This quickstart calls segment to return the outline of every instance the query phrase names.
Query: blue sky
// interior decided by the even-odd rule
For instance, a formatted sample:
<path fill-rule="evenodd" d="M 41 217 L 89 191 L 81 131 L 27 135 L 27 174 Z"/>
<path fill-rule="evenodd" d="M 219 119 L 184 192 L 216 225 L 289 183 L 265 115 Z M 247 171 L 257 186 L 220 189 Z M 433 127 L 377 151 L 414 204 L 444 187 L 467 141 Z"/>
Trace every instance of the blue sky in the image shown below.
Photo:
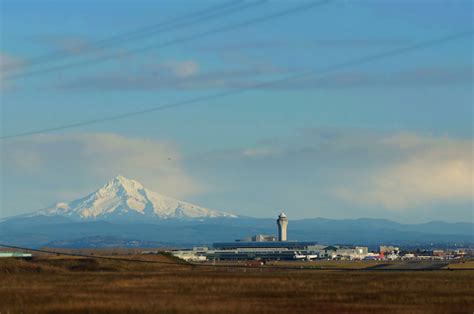
<path fill-rule="evenodd" d="M 69 200 L 92 191 L 119 173 L 138 180 L 153 190 L 212 208 L 259 217 L 270 217 L 283 208 L 294 218 L 317 217 L 341 218 L 379 217 L 411 222 L 435 220 L 472 221 L 473 164 L 472 147 L 473 92 L 472 35 L 435 46 L 272 87 L 255 89 L 241 94 L 129 118 L 33 136 L 2 141 L 2 171 L 0 216 L 9 216 L 43 208 L 57 201 Z M 1 0 L 0 62 L 13 70 L 0 73 L 1 131 L 2 136 L 78 122 L 168 104 L 280 78 L 309 69 L 317 69 L 472 29 L 472 1 L 332 1 L 292 15 L 178 44 L 134 54 L 129 52 L 150 45 L 159 44 L 310 3 L 306 1 L 267 1 L 238 12 L 172 31 L 161 32 L 133 41 L 121 41 L 112 46 L 87 54 L 83 53 L 93 42 L 208 8 L 223 2 L 207 1 L 13 1 Z M 7 77 L 109 55 L 117 56 L 106 61 L 23 77 Z M 29 59 L 55 52 L 68 54 L 68 58 L 37 66 L 28 65 Z"/>

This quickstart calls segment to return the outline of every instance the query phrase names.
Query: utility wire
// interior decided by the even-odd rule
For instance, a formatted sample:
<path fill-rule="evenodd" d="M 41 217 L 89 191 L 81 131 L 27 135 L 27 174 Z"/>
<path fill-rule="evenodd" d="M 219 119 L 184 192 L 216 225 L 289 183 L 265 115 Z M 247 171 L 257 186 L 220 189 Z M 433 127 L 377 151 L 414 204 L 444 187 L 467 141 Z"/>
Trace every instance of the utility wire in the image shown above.
<path fill-rule="evenodd" d="M 130 262 L 134 262 L 149 263 L 158 264 L 181 265 L 181 266 L 186 265 L 191 265 L 185 262 L 181 263 L 175 262 L 155 261 L 135 259 L 131 259 L 115 257 L 101 256 L 87 254 L 73 253 L 62 252 L 49 250 L 28 248 L 17 246 L 8 245 L 4 244 L 0 244 L 0 247 L 23 250 L 28 251 L 49 254 L 63 255 L 65 256 L 78 257 L 91 258 L 109 260 L 121 261 Z"/>
<path fill-rule="evenodd" d="M 133 111 L 117 115 L 113 115 L 95 119 L 87 120 L 75 123 L 61 125 L 56 127 L 46 128 L 20 133 L 1 136 L 0 140 L 22 137 L 62 130 L 112 121 L 145 114 L 193 104 L 205 101 L 243 93 L 255 89 L 274 86 L 283 83 L 294 80 L 328 73 L 349 67 L 360 65 L 391 57 L 415 51 L 432 47 L 464 38 L 473 36 L 473 29 L 465 31 L 403 47 L 354 59 L 328 66 L 305 71 L 279 79 L 259 83 L 241 88 L 229 90 L 218 93 L 190 99 L 165 105 L 152 107 L 147 109 Z"/>
<path fill-rule="evenodd" d="M 154 25 L 146 27 L 127 33 L 117 35 L 88 44 L 84 48 L 78 47 L 78 51 L 74 52 L 60 50 L 45 55 L 30 59 L 22 67 L 27 66 L 29 67 L 46 63 L 59 61 L 68 57 L 76 57 L 108 47 L 118 44 L 122 44 L 154 35 L 162 32 L 175 30 L 184 27 L 193 25 L 203 21 L 208 21 L 209 19 L 223 17 L 246 9 L 255 6 L 264 4 L 267 0 L 257 1 L 235 7 L 237 4 L 241 4 L 243 0 L 239 0 L 216 6 L 203 10 L 192 13 Z M 6 73 L 10 71 L 17 70 L 18 66 L 0 67 L 0 71 Z M 175 24 L 182 21 L 188 23 Z"/>
<path fill-rule="evenodd" d="M 236 268 L 255 268 L 254 266 L 240 265 L 206 264 L 200 264 L 190 263 L 186 261 L 181 262 L 163 261 L 155 261 L 138 259 L 126 258 L 104 256 L 87 254 L 73 253 L 62 252 L 42 249 L 36 249 L 18 246 L 14 246 L 0 243 L 0 247 L 2 247 L 21 250 L 41 253 L 59 255 L 77 257 L 118 261 L 125 262 L 132 262 L 152 264 L 156 264 L 175 265 L 180 266 L 203 267 L 213 267 Z M 264 268 L 283 269 L 303 269 L 299 268 L 280 266 L 269 266 Z"/>
<path fill-rule="evenodd" d="M 162 48 L 195 40 L 217 34 L 222 33 L 265 22 L 278 18 L 298 13 L 319 6 L 329 3 L 332 0 L 323 0 L 314 2 L 271 14 L 255 18 L 249 19 L 243 22 L 232 24 L 222 27 L 218 27 L 210 30 L 179 38 L 162 43 L 154 44 L 139 48 L 128 50 L 127 55 L 139 54 L 153 49 Z M 4 76 L 4 79 L 10 79 L 34 76 L 72 68 L 79 66 L 85 66 L 117 58 L 117 54 L 109 54 L 111 55 L 100 56 L 96 58 L 43 69 Z"/>
<path fill-rule="evenodd" d="M 49 250 L 28 248 L 26 247 L 14 246 L 0 243 L 0 247 L 22 250 L 41 253 L 77 257 L 125 262 L 132 262 L 150 264 L 158 264 L 182 266 L 195 267 L 220 268 L 231 268 L 257 269 L 280 270 L 307 270 L 320 271 L 324 270 L 341 271 L 362 271 L 360 272 L 369 271 L 395 272 L 406 271 L 451 271 L 455 270 L 460 271 L 472 271 L 474 268 L 444 269 L 422 269 L 400 268 L 391 269 L 377 268 L 350 268 L 334 267 L 328 268 L 305 266 L 294 267 L 290 266 L 261 265 L 257 266 L 241 265 L 209 264 L 204 264 L 190 263 L 186 261 L 181 262 L 163 261 L 157 261 L 137 259 L 128 258 L 112 257 L 96 255 L 62 252 Z"/>

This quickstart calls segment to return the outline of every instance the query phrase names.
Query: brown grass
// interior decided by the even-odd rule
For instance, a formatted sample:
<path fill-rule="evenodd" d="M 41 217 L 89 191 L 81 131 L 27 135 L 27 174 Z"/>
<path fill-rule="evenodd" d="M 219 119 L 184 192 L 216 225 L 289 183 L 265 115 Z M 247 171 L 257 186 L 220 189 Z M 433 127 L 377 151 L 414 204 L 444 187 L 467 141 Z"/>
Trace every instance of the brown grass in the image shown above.
<path fill-rule="evenodd" d="M 474 269 L 474 261 L 470 260 L 472 261 L 462 261 L 454 263 L 449 264 L 446 268 L 451 269 Z"/>
<path fill-rule="evenodd" d="M 289 270 L 226 268 L 217 269 L 167 265 L 148 264 L 77 258 L 42 257 L 32 261 L 0 260 L 0 313 L 156 313 L 315 313 L 319 312 L 334 313 L 471 313 L 474 309 L 474 271 L 389 272 L 343 271 L 321 270 Z M 167 260 L 162 256 L 132 256 L 128 257 L 161 260 Z"/>

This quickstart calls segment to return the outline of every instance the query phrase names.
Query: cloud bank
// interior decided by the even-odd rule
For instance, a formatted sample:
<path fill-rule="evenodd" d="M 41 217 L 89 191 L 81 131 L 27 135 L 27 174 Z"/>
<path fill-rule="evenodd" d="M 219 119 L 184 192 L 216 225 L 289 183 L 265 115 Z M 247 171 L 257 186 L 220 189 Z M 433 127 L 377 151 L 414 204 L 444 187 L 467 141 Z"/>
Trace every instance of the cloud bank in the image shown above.
<path fill-rule="evenodd" d="M 456 203 L 461 202 L 473 202 L 474 190 L 473 142 L 469 140 L 458 140 L 446 138 L 423 137 L 412 135 L 401 134 L 392 137 L 379 139 L 377 144 L 382 148 L 389 150 L 399 149 L 405 156 L 386 164 L 385 166 L 362 175 L 360 184 L 344 185 L 336 190 L 336 195 L 347 200 L 370 206 L 379 206 L 391 210 L 401 210 L 429 205 L 434 205 L 438 202 Z"/>
<path fill-rule="evenodd" d="M 119 173 L 136 179 L 158 192 L 217 209 L 231 209 L 239 214 L 268 217 L 278 210 L 285 209 L 293 218 L 314 217 L 346 218 L 375 217 L 411 221 L 447 220 L 454 221 L 472 220 L 474 165 L 474 140 L 413 133 L 331 128 L 316 128 L 303 130 L 291 136 L 262 140 L 254 145 L 218 151 L 201 152 L 189 155 L 182 155 L 176 145 L 170 142 L 108 134 L 43 135 L 3 143 L 2 163 L 3 216 L 48 206 L 57 201 L 68 200 L 83 196 Z"/>
<path fill-rule="evenodd" d="M 175 61 L 148 65 L 138 71 L 123 71 L 119 73 L 107 73 L 88 76 L 61 83 L 56 86 L 60 90 L 182 90 L 228 88 L 251 88 L 264 82 L 280 79 L 282 75 L 290 76 L 308 69 L 308 67 L 299 67 L 289 68 L 267 65 L 239 67 L 230 67 L 221 69 L 202 71 L 202 66 L 196 61 L 189 60 L 187 61 Z M 349 70 L 291 80 L 262 87 L 260 89 L 283 90 L 313 90 L 359 88 L 378 88 L 382 87 L 409 88 L 429 86 L 471 86 L 473 69 L 471 65 L 456 66 L 421 65 L 407 69 L 378 72 Z"/>
<path fill-rule="evenodd" d="M 32 210 L 47 206 L 57 201 L 70 200 L 76 197 L 83 196 L 112 178 L 119 174 L 138 180 L 151 189 L 163 194 L 185 199 L 189 196 L 200 192 L 205 187 L 202 182 L 197 182 L 186 173 L 181 161 L 181 154 L 175 145 L 170 142 L 127 137 L 114 134 L 101 134 L 44 135 L 18 140 L 5 142 L 2 146 L 2 182 L 4 194 L 4 208 L 23 210 L 28 209 Z M 18 195 L 30 195 L 25 199 L 18 198 Z"/>
<path fill-rule="evenodd" d="M 8 75 L 10 75 L 21 69 L 24 65 L 24 60 L 22 59 L 0 51 L 0 92 L 4 92 L 12 90 L 15 86 L 5 77 Z"/>
<path fill-rule="evenodd" d="M 222 199 L 233 198 L 235 193 L 241 197 L 234 202 L 241 204 L 237 208 L 270 209 L 284 208 L 291 213 L 305 217 L 330 216 L 339 218 L 356 217 L 376 217 L 426 220 L 441 219 L 470 220 L 474 193 L 473 140 L 400 132 L 383 132 L 355 129 L 318 128 L 305 130 L 293 136 L 266 140 L 253 146 L 232 150 L 210 152 L 199 157 L 194 169 L 206 169 L 198 173 L 214 179 L 214 185 L 221 189 Z"/>

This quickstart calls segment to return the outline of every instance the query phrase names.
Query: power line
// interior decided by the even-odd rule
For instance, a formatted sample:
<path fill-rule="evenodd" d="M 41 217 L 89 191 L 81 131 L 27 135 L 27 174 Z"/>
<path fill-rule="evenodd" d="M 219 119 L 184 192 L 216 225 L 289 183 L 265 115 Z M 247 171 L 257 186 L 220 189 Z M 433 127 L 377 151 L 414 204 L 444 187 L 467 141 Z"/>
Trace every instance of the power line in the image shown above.
<path fill-rule="evenodd" d="M 99 259 L 110 260 L 130 262 L 134 262 L 149 263 L 158 264 L 179 265 L 183 266 L 191 264 L 185 262 L 181 263 L 176 262 L 154 261 L 135 259 L 131 259 L 115 257 L 101 256 L 86 254 L 75 253 L 71 253 L 55 251 L 40 249 L 36 249 L 24 247 L 8 245 L 4 244 L 0 244 L 0 247 L 23 250 L 28 251 L 40 253 L 51 254 L 61 255 L 75 257 L 79 257 Z"/>
<path fill-rule="evenodd" d="M 279 79 L 264 82 L 241 88 L 229 90 L 222 92 L 205 96 L 190 99 L 166 105 L 153 107 L 146 109 L 133 111 L 117 115 L 113 115 L 95 119 L 87 120 L 80 122 L 62 125 L 57 127 L 45 128 L 31 131 L 1 136 L 0 140 L 29 136 L 34 135 L 95 124 L 128 118 L 135 116 L 174 108 L 189 105 L 200 102 L 238 94 L 254 89 L 273 86 L 281 83 L 307 77 L 324 74 L 345 68 L 368 63 L 382 59 L 391 57 L 439 45 L 456 40 L 472 36 L 474 31 L 471 29 L 465 31 L 411 45 L 375 54 L 320 68 L 313 69 L 305 71 Z"/>
<path fill-rule="evenodd" d="M 236 4 L 242 3 L 242 0 L 238 0 L 222 5 L 215 6 L 208 9 L 199 11 L 161 23 L 143 28 L 127 33 L 117 35 L 88 44 L 76 52 L 62 51 L 58 51 L 48 54 L 27 60 L 26 65 L 30 67 L 41 64 L 58 61 L 70 57 L 76 57 L 111 46 L 128 42 L 150 36 L 166 31 L 170 31 L 189 26 L 194 25 L 213 18 L 226 16 L 252 7 L 264 4 L 268 0 L 261 0 L 235 7 Z M 1 67 L 0 71 L 6 73 L 17 69 L 17 66 Z M 175 25 L 176 23 L 181 21 L 188 22 Z M 192 20 L 190 22 L 185 20 Z"/>
<path fill-rule="evenodd" d="M 474 270 L 473 268 L 448 269 L 422 269 L 400 268 L 391 269 L 377 268 L 353 268 L 333 267 L 329 268 L 301 266 L 300 267 L 265 265 L 256 266 L 242 265 L 209 264 L 202 264 L 190 263 L 186 261 L 179 262 L 165 261 L 156 261 L 128 258 L 112 257 L 106 256 L 86 254 L 62 252 L 42 249 L 36 249 L 18 246 L 14 246 L 0 243 L 0 247 L 15 249 L 34 252 L 75 257 L 80 257 L 94 259 L 98 259 L 125 262 L 131 262 L 149 264 L 155 264 L 170 265 L 194 267 L 221 268 L 233 268 L 278 270 L 297 270 L 306 271 L 310 270 L 315 271 L 329 270 L 336 271 L 362 271 L 360 272 L 369 271 L 387 272 L 412 271 L 451 271 L 455 270 L 460 271 L 469 271 Z"/>
<path fill-rule="evenodd" d="M 75 253 L 71 253 L 63 252 L 41 249 L 36 249 L 18 246 L 14 246 L 0 243 L 0 247 L 22 250 L 47 254 L 61 255 L 75 257 L 81 257 L 95 259 L 110 260 L 124 262 L 132 262 L 152 264 L 156 264 L 175 265 L 180 266 L 203 267 L 208 267 L 235 268 L 255 268 L 255 266 L 239 265 L 208 264 L 200 264 L 190 263 L 186 261 L 180 262 L 173 262 L 144 260 L 140 259 L 127 258 L 113 257 L 97 255 Z M 298 270 L 303 268 L 288 267 L 282 266 L 268 266 L 267 269 L 294 269 Z"/>
<path fill-rule="evenodd" d="M 317 2 L 313 2 L 290 9 L 259 17 L 250 19 L 246 21 L 217 28 L 172 40 L 159 44 L 154 44 L 128 51 L 127 54 L 130 55 L 142 53 L 153 49 L 162 48 L 191 41 L 212 35 L 222 33 L 257 24 L 290 15 L 329 3 L 331 0 L 322 0 Z M 4 79 L 10 79 L 34 76 L 72 68 L 79 66 L 84 66 L 101 62 L 117 58 L 117 54 L 110 54 L 112 55 L 100 56 L 96 58 L 43 69 L 15 74 L 4 76 Z"/>

